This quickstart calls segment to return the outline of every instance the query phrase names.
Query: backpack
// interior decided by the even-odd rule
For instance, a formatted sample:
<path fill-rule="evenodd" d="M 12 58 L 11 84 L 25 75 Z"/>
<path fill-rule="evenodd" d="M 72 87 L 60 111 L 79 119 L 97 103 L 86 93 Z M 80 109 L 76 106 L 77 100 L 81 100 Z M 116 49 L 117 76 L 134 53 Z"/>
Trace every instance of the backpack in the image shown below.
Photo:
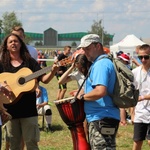
<path fill-rule="evenodd" d="M 139 94 L 139 90 L 134 88 L 136 87 L 133 85 L 134 77 L 134 76 L 131 70 L 124 64 L 119 59 L 115 58 L 114 58 L 112 54 L 105 56 L 99 59 L 105 58 L 109 58 L 113 62 L 116 73 L 116 80 L 114 88 L 113 94 L 111 94 L 107 93 L 112 97 L 113 101 L 113 102 L 117 107 L 122 108 L 127 108 L 136 106 L 136 105 L 138 101 Z"/>

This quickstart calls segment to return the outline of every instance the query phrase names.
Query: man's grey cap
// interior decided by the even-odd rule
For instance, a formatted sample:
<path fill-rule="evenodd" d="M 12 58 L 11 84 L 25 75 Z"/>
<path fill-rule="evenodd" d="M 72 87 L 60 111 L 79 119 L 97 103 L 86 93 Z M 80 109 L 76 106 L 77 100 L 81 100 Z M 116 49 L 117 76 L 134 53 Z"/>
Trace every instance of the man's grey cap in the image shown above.
<path fill-rule="evenodd" d="M 92 43 L 101 43 L 100 37 L 96 34 L 89 34 L 87 35 L 86 35 L 81 38 L 81 42 L 79 46 L 77 47 L 79 48 L 83 48 L 87 47 Z"/>

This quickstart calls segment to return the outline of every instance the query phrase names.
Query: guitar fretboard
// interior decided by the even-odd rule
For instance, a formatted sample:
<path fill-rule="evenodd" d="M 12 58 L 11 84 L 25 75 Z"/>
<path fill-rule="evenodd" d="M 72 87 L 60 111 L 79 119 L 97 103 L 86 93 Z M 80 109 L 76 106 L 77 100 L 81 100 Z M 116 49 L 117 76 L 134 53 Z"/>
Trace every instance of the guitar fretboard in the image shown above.
<path fill-rule="evenodd" d="M 47 66 L 49 67 L 45 67 L 42 69 L 37 71 L 32 74 L 29 75 L 25 77 L 25 83 L 40 76 L 41 75 L 42 75 L 47 72 L 50 71 L 51 71 L 52 66 Z"/>

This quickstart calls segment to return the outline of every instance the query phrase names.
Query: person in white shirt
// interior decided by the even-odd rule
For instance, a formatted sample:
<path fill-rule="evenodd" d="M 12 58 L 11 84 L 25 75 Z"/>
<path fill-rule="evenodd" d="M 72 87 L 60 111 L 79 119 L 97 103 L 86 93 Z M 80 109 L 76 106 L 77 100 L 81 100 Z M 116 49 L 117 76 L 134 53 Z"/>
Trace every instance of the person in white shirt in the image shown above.
<path fill-rule="evenodd" d="M 150 144 L 150 46 L 147 44 L 143 44 L 139 49 L 138 58 L 141 60 L 142 64 L 134 69 L 132 71 L 134 75 L 134 84 L 137 89 L 139 89 L 139 99 L 137 104 L 133 110 L 132 113 L 131 118 L 134 123 L 134 134 L 133 139 L 134 141 L 132 150 L 140 150 L 142 149 L 143 141 L 147 138 L 149 146 Z"/>

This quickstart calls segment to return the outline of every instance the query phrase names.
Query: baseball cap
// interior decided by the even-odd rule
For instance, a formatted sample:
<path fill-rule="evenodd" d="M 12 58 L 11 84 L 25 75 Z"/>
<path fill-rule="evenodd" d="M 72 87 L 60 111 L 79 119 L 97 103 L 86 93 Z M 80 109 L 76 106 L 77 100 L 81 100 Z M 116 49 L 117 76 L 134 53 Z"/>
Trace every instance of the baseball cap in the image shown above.
<path fill-rule="evenodd" d="M 127 54 L 123 53 L 119 56 L 117 56 L 123 60 L 128 62 L 129 64 L 130 58 Z"/>
<path fill-rule="evenodd" d="M 97 34 L 89 34 L 87 35 L 86 35 L 81 38 L 81 42 L 79 46 L 78 47 L 78 48 L 82 48 L 87 47 L 92 43 L 101 43 L 100 38 Z"/>

